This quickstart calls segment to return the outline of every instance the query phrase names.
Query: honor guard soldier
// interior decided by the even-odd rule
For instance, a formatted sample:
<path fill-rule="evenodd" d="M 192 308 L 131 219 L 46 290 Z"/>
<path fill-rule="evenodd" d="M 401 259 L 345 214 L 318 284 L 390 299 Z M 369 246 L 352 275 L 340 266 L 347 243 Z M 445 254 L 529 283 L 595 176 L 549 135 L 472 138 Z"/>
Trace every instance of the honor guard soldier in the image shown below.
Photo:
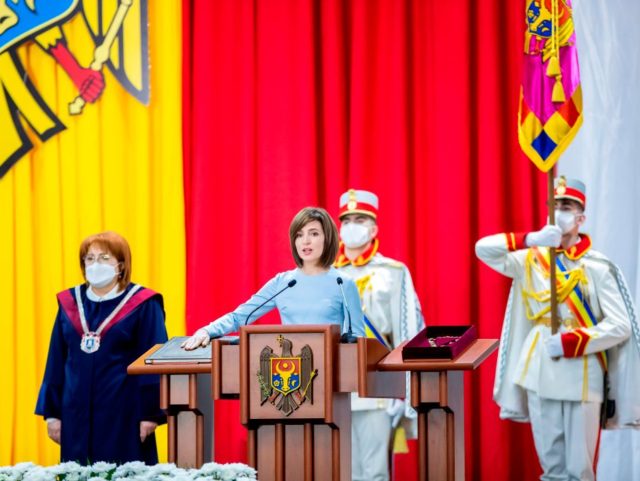
<path fill-rule="evenodd" d="M 335 266 L 343 273 L 355 281 L 361 298 L 367 336 L 376 338 L 390 349 L 415 336 L 423 326 L 423 318 L 409 270 L 403 263 L 386 257 L 379 253 L 379 246 L 377 218 L 378 214 L 378 197 L 371 192 L 360 190 L 350 190 L 341 196 L 339 213 L 341 242 Z M 415 437 L 415 411 L 403 400 L 360 398 L 353 393 L 352 402 L 352 480 L 380 481 L 389 479 L 389 452 L 393 429 L 401 422 Z"/>
<path fill-rule="evenodd" d="M 622 427 L 640 423 L 640 383 L 632 379 L 640 370 L 638 355 L 639 339 L 631 334 L 640 332 L 629 292 L 620 270 L 602 254 L 593 250 L 590 237 L 579 230 L 585 221 L 586 190 L 583 182 L 562 177 L 555 181 L 555 216 L 557 225 L 547 225 L 535 232 L 497 234 L 478 240 L 475 254 L 489 267 L 513 279 L 502 332 L 493 397 L 500 407 L 500 418 L 531 423 L 535 446 L 543 472 L 540 480 L 593 480 L 600 426 Z M 549 247 L 556 247 L 557 308 L 561 327 L 555 335 L 551 329 Z"/>

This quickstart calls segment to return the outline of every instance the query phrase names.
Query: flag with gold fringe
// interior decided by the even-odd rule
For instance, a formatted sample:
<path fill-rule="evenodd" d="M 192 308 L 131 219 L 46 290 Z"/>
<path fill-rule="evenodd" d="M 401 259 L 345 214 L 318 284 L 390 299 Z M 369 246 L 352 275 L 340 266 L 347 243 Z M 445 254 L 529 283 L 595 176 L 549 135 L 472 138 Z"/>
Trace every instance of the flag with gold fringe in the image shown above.
<path fill-rule="evenodd" d="M 518 125 L 519 142 L 523 151 L 542 172 L 548 172 L 574 138 L 582 123 L 582 95 L 571 0 L 526 0 L 526 25 L 523 66 L 523 73 L 519 104 Z"/>

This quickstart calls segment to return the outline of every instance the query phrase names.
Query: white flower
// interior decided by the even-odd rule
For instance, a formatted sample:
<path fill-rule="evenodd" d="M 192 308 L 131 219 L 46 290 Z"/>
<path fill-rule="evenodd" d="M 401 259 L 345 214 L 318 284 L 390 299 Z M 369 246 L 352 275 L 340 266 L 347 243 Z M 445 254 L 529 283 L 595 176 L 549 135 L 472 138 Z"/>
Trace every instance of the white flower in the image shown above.
<path fill-rule="evenodd" d="M 160 464 L 153 466 L 147 466 L 143 463 L 136 461 L 117 466 L 112 463 L 98 462 L 91 466 L 83 466 L 74 462 L 68 462 L 46 468 L 28 463 L 22 463 L 13 467 L 0 467 L 0 481 L 104 481 L 108 479 L 112 481 L 255 481 L 257 472 L 251 467 L 239 463 L 232 463 L 224 465 L 213 463 L 207 463 L 200 469 L 181 469 L 172 464 Z"/>
<path fill-rule="evenodd" d="M 71 461 L 69 462 L 65 462 L 57 465 L 49 467 L 54 473 L 59 474 L 65 474 L 74 472 L 79 473 L 84 472 L 87 468 L 75 462 Z"/>
<path fill-rule="evenodd" d="M 232 463 L 225 465 L 233 468 L 238 474 L 251 479 L 255 479 L 256 475 L 257 475 L 257 471 L 249 466 L 241 463 Z"/>
<path fill-rule="evenodd" d="M 113 463 L 109 463 L 100 461 L 91 465 L 91 471 L 95 473 L 101 472 L 107 472 L 115 469 L 117 464 Z"/>
<path fill-rule="evenodd" d="M 134 461 L 125 463 L 117 467 L 112 477 L 114 480 L 120 478 L 132 478 L 136 475 L 146 473 L 148 470 L 148 466 L 144 463 L 140 461 Z"/>
<path fill-rule="evenodd" d="M 10 466 L 0 467 L 0 481 L 21 481 L 25 473 L 32 469 L 37 467 L 33 463 L 29 462 L 24 462 L 18 464 L 14 466 Z"/>
<path fill-rule="evenodd" d="M 169 478 L 172 480 L 170 481 L 192 481 L 192 479 L 185 471 L 184 473 L 180 473 L 176 474 L 173 478 Z"/>
<path fill-rule="evenodd" d="M 49 470 L 43 467 L 37 466 L 25 472 L 23 476 L 23 481 L 56 481 L 56 474 Z"/>
<path fill-rule="evenodd" d="M 224 470 L 223 466 L 219 464 L 214 462 L 206 463 L 198 470 L 194 470 L 193 479 L 203 478 L 211 478 L 215 480 L 221 479 Z"/>

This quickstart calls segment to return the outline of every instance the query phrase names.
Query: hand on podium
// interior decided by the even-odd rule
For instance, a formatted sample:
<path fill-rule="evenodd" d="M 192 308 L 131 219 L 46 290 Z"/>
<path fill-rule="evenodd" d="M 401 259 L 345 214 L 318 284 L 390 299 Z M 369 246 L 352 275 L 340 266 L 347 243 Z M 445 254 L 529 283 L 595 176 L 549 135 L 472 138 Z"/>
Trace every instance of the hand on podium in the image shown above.
<path fill-rule="evenodd" d="M 181 344 L 181 347 L 186 350 L 193 350 L 199 347 L 205 347 L 209 344 L 210 340 L 210 336 L 208 332 L 204 329 L 200 328 L 188 339 Z"/>

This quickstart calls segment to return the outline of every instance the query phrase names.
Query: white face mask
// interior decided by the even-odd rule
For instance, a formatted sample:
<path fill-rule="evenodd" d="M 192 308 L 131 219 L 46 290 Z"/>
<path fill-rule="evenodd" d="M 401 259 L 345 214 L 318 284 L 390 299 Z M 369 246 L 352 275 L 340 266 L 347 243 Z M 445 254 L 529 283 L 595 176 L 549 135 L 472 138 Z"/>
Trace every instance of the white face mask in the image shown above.
<path fill-rule="evenodd" d="M 556 224 L 562 231 L 565 234 L 571 231 L 575 227 L 576 223 L 576 215 L 572 212 L 555 210 L 555 218 Z"/>
<path fill-rule="evenodd" d="M 341 225 L 340 236 L 346 247 L 351 248 L 356 248 L 366 245 L 371 239 L 371 231 L 369 226 L 350 222 L 350 223 Z"/>
<path fill-rule="evenodd" d="M 85 273 L 87 281 L 91 284 L 92 287 L 99 288 L 105 287 L 113 281 L 117 274 L 115 266 L 108 264 L 103 264 L 96 262 L 90 265 L 85 268 Z"/>

